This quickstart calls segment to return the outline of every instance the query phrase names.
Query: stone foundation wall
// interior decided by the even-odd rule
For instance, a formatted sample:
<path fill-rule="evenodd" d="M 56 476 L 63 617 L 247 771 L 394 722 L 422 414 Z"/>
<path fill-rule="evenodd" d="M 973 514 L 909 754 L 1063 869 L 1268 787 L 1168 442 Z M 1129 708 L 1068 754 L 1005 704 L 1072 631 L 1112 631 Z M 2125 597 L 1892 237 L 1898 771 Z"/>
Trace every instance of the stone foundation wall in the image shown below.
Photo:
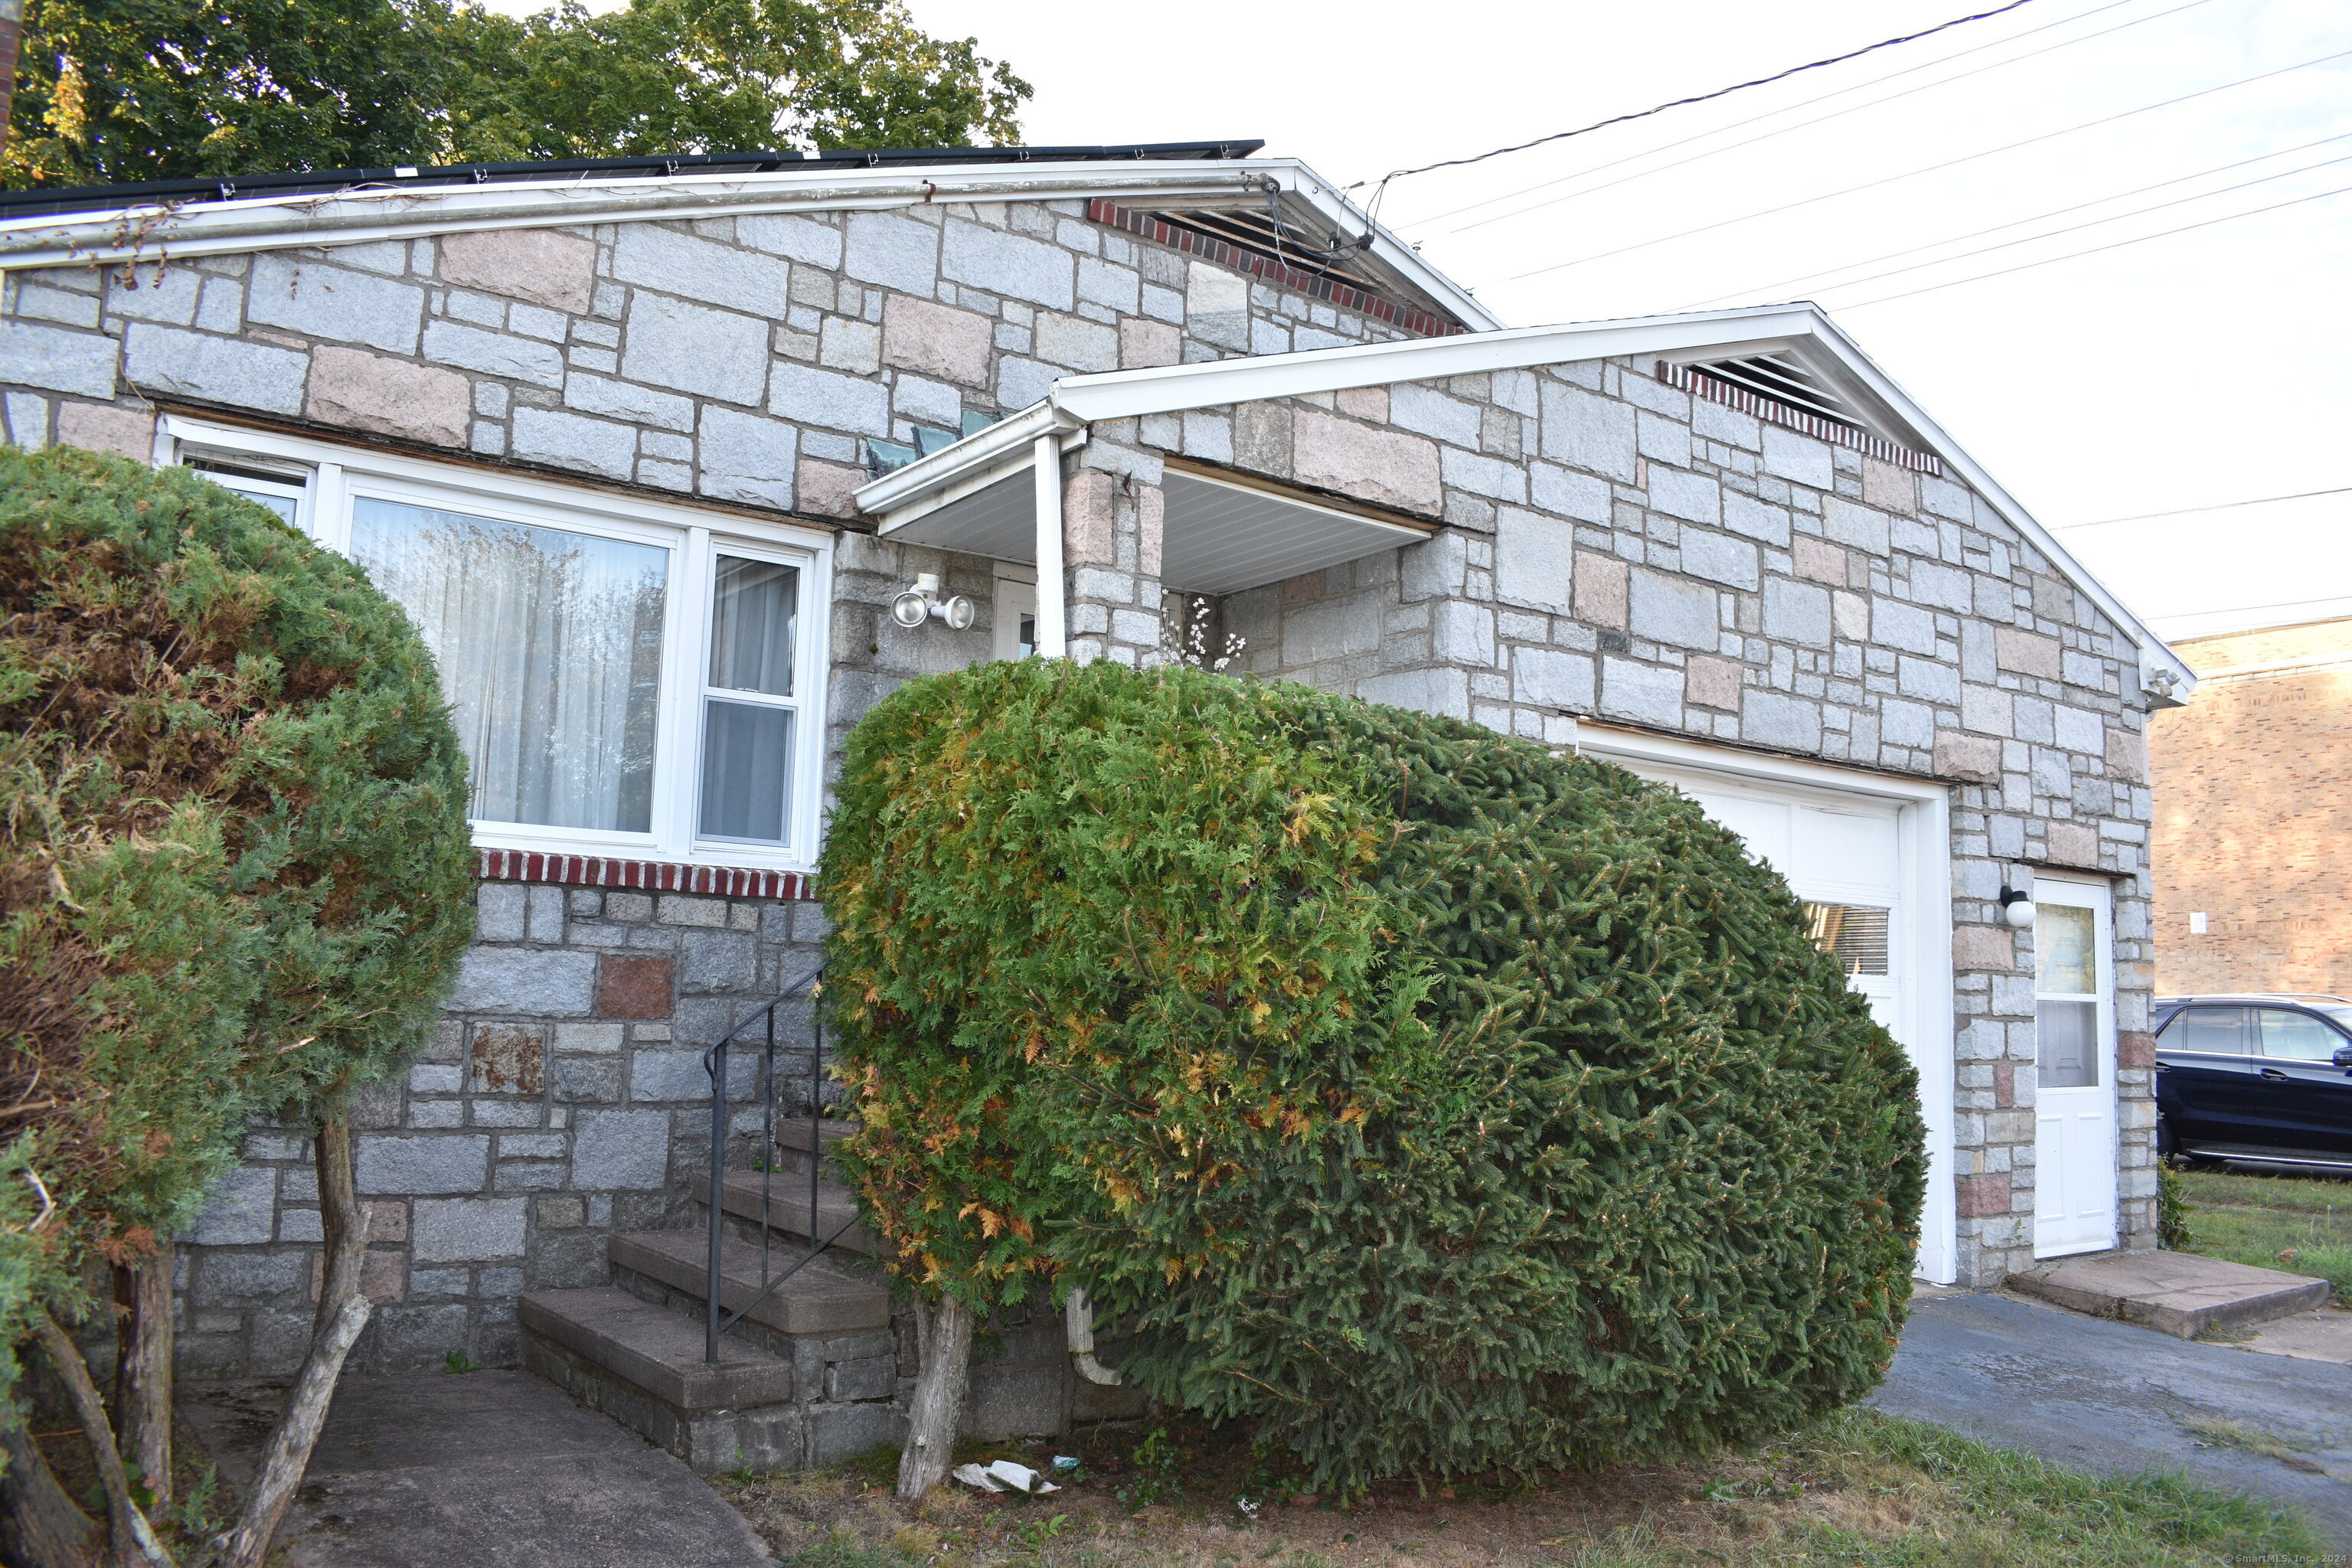
<path fill-rule="evenodd" d="M 353 1363 L 366 1372 L 436 1366 L 452 1351 L 490 1366 L 519 1363 L 515 1300 L 527 1290 L 607 1283 L 606 1240 L 614 1231 L 673 1228 L 691 1220 L 686 1179 L 708 1164 L 710 1100 L 703 1050 L 818 962 L 824 919 L 814 902 L 740 900 L 486 880 L 478 889 L 478 933 L 438 1030 L 403 1081 L 363 1091 L 353 1107 L 357 1190 L 371 1216 L 364 1286 L 378 1306 Z M 269 1374 L 291 1370 L 306 1350 L 322 1259 L 315 1174 L 302 1139 L 259 1128 L 247 1138 L 246 1163 L 226 1180 L 182 1251 L 184 1317 L 177 1350 L 184 1377 Z M 806 1004 L 779 1009 L 778 1105 L 805 1112 Z M 757 1157 L 759 1048 L 730 1053 L 735 1163 Z"/>

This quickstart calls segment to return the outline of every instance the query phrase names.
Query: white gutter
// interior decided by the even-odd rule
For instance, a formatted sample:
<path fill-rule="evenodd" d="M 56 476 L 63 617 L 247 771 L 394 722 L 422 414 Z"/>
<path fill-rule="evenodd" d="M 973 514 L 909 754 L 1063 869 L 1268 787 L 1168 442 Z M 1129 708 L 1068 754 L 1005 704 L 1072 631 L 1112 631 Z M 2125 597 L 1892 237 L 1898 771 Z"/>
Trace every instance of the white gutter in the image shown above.
<path fill-rule="evenodd" d="M 800 212 L 889 210 L 943 202 L 1127 198 L 1153 205 L 1255 205 L 1269 181 L 1314 207 L 1331 227 L 1351 237 L 1371 232 L 1373 256 L 1475 330 L 1501 325 L 1490 312 L 1296 159 L 1038 163 L 879 169 L 698 174 L 618 179 L 566 178 L 460 185 L 379 186 L 174 205 L 156 203 L 0 221 L 0 268 L 11 269 L 351 244 L 505 228 Z"/>
<path fill-rule="evenodd" d="M 2137 648 L 2142 690 L 2165 706 L 2183 700 L 2195 689 L 2196 674 L 2016 500 L 2009 494 L 1814 304 L 1803 303 L 1501 331 L 1063 377 L 1053 384 L 1046 399 L 1016 418 L 1057 418 L 1071 425 L 1576 361 L 1681 353 L 1698 349 L 1738 353 L 1802 341 L 1828 353 L 1876 400 L 2102 609 Z M 889 511 L 914 497 L 943 489 L 969 469 L 974 457 L 960 441 L 856 493 L 861 510 Z"/>

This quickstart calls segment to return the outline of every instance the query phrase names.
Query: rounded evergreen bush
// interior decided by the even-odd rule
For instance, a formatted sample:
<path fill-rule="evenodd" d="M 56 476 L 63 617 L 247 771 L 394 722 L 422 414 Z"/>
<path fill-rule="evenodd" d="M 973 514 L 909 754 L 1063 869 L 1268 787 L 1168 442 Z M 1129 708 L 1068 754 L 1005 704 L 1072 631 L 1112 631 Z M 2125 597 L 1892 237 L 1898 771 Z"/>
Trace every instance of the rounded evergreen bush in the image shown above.
<path fill-rule="evenodd" d="M 472 928 L 465 766 L 425 647 L 403 614 L 345 560 L 320 549 L 263 509 L 196 475 L 65 448 L 28 455 L 0 447 L 0 1341 L 13 1342 L 25 1303 L 70 1304 L 93 1257 L 132 1262 L 188 1226 L 209 1188 L 235 1163 L 248 1118 L 329 1116 L 354 1087 L 389 1077 L 428 1026 Z"/>
<path fill-rule="evenodd" d="M 1198 672 L 1028 662 L 924 679 L 881 703 L 853 733 L 821 882 L 835 926 L 827 989 L 862 1126 L 845 1156 L 908 1279 L 984 1307 L 1075 1284 L 1122 1320 L 1124 1375 L 1165 1401 L 1248 1422 L 1310 1466 L 1315 1487 L 1356 1491 L 1378 1477 L 1659 1458 L 1778 1430 L 1872 1388 L 1891 1359 L 1906 1301 L 1926 1166 L 1913 1070 L 1807 931 L 1786 885 L 1675 791 L 1452 721 Z"/>

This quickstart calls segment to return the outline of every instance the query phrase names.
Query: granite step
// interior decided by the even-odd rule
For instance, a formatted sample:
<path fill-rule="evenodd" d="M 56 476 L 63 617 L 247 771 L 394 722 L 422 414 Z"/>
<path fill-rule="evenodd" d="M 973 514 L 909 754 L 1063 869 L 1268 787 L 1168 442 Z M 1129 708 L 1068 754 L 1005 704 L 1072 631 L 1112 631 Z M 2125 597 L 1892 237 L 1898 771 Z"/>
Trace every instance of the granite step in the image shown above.
<path fill-rule="evenodd" d="M 878 1242 L 858 1219 L 859 1208 L 848 1189 L 832 1182 L 819 1182 L 817 1195 L 815 1238 L 830 1237 L 845 1224 L 848 1228 L 830 1243 L 832 1247 L 871 1256 L 878 1255 Z M 769 1228 L 788 1237 L 811 1237 L 809 1188 L 806 1175 L 777 1173 L 766 1187 L 766 1221 Z M 727 1215 L 757 1226 L 762 1215 L 762 1173 L 754 1172 L 730 1173 L 723 1185 L 722 1208 Z M 709 1200 L 709 1176 L 698 1173 L 689 1182 L 695 1201 L 707 1205 Z"/>
<path fill-rule="evenodd" d="M 767 1258 L 770 1279 L 799 1264 L 797 1270 L 749 1310 L 742 1320 L 784 1334 L 832 1334 L 887 1330 L 891 1321 L 888 1286 L 870 1266 L 856 1265 L 828 1251 L 803 1264 L 805 1247 L 778 1237 Z M 616 1234 L 610 1242 L 610 1262 L 699 1303 L 708 1300 L 708 1234 L 700 1230 Z M 742 1310 L 761 1289 L 761 1249 L 755 1244 L 727 1237 L 722 1239 L 720 1306 L 728 1314 Z"/>
<path fill-rule="evenodd" d="M 2308 1311 L 2326 1305 L 2332 1292 L 2328 1281 L 2185 1253 L 2156 1251 L 2106 1253 L 2058 1260 L 2009 1278 L 2008 1288 L 2081 1312 L 2137 1324 L 2189 1340 L 2207 1331 L 2242 1329 Z"/>
<path fill-rule="evenodd" d="M 707 1363 L 704 1324 L 614 1286 L 530 1293 L 519 1301 L 526 1367 L 686 1461 L 698 1474 L 712 1475 L 747 1465 L 759 1469 L 798 1468 L 804 1463 L 803 1414 L 793 1404 L 793 1363 L 732 1334 L 719 1337 L 720 1361 Z"/>
<path fill-rule="evenodd" d="M 788 1119 L 776 1124 L 774 1135 L 779 1172 L 799 1173 L 804 1180 L 808 1171 L 807 1158 L 812 1141 L 810 1121 L 805 1116 Z M 825 1119 L 817 1123 L 822 1142 L 828 1155 L 823 1170 L 828 1176 L 837 1173 L 829 1154 L 834 1146 L 858 1131 L 858 1122 Z"/>

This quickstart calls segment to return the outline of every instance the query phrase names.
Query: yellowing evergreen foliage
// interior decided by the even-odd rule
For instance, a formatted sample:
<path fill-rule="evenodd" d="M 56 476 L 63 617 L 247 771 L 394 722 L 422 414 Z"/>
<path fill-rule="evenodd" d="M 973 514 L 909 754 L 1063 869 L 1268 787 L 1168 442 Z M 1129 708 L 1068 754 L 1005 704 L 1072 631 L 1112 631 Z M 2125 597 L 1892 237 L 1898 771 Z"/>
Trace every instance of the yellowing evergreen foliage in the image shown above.
<path fill-rule="evenodd" d="M 331 1110 L 352 1088 L 390 1076 L 429 1026 L 472 929 L 465 766 L 426 650 L 403 614 L 347 562 L 317 547 L 267 511 L 196 475 L 63 448 L 29 456 L 0 447 L 0 1342 L 15 1343 L 27 1300 L 70 1307 L 94 1256 L 126 1263 L 188 1226 L 210 1185 L 235 1163 L 248 1118 L 267 1113 L 302 1123 Z"/>
<path fill-rule="evenodd" d="M 1343 1493 L 1383 1476 L 1644 1460 L 1762 1435 L 1865 1393 L 1884 1373 L 1903 1319 L 1927 1162 L 1912 1069 L 1807 934 L 1787 887 L 1684 797 L 1598 761 L 1561 756 L 1455 721 L 1199 672 L 1027 661 L 924 679 L 881 703 L 853 733 L 821 883 L 835 922 L 826 993 L 862 1130 L 843 1154 L 909 1283 L 985 1307 L 1078 1284 L 1120 1325 L 1125 1375 L 1161 1399 L 1256 1426 Z"/>

